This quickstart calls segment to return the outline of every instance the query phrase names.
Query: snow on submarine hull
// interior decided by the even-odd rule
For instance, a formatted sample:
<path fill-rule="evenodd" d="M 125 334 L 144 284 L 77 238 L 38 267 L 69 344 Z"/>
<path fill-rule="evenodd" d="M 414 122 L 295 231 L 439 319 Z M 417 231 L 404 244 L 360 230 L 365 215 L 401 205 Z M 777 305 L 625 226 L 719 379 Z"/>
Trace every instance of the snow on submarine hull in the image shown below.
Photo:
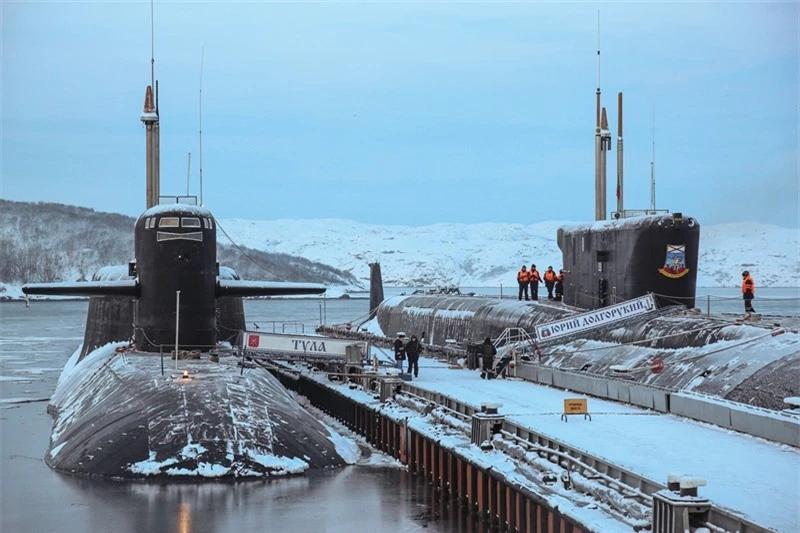
<path fill-rule="evenodd" d="M 54 425 L 45 461 L 51 468 L 66 473 L 107 478 L 184 478 L 188 479 L 268 477 L 303 473 L 307 470 L 343 466 L 347 461 L 342 457 L 351 454 L 332 431 L 304 410 L 272 374 L 259 367 L 241 370 L 238 356 L 220 355 L 219 362 L 203 359 L 180 362 L 181 372 L 171 371 L 171 360 L 166 356 L 162 376 L 160 356 L 130 350 L 126 343 L 112 343 L 95 350 L 79 361 L 77 350 L 66 366 L 48 408 L 54 416 Z"/>

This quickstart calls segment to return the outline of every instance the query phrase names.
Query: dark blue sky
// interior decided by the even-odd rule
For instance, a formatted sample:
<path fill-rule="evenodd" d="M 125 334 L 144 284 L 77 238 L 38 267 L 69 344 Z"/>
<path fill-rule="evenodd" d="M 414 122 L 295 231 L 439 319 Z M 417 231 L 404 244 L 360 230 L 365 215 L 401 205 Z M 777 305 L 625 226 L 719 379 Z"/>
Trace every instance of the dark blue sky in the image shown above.
<path fill-rule="evenodd" d="M 597 73 L 597 13 L 600 9 L 603 101 L 608 110 L 614 147 L 608 154 L 608 211 L 615 209 L 617 91 L 625 92 L 625 208 L 648 208 L 655 108 L 656 206 L 693 215 L 705 224 L 747 220 L 798 227 L 798 3 L 538 3 L 311 2 L 307 3 L 154 2 L 156 77 L 160 82 L 162 195 L 186 193 L 187 153 L 192 151 L 191 192 L 198 195 L 200 54 L 204 56 L 202 113 L 204 202 L 219 218 L 348 218 L 367 223 L 420 225 L 441 222 L 535 222 L 543 220 L 580 221 L 594 219 L 594 126 Z M 137 216 L 145 207 L 144 130 L 139 120 L 145 89 L 150 80 L 150 3 L 2 2 L 2 178 L 0 196 L 13 200 L 62 202 Z"/>

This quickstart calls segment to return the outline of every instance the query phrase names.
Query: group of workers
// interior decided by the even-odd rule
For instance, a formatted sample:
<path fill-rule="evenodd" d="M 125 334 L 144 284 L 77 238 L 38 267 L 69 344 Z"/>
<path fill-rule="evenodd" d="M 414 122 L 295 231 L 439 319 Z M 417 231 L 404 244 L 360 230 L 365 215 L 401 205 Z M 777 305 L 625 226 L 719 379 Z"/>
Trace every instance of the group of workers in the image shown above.
<path fill-rule="evenodd" d="M 552 266 L 548 266 L 543 276 L 540 276 L 535 264 L 532 264 L 529 271 L 524 264 L 517 275 L 517 279 L 519 286 L 519 292 L 518 299 L 533 300 L 538 300 L 538 287 L 540 282 L 544 282 L 548 295 L 548 300 L 561 301 L 563 298 L 563 289 L 565 277 L 565 272 L 562 268 L 557 275 Z"/>
<path fill-rule="evenodd" d="M 409 341 L 405 341 L 405 332 L 398 332 L 394 345 L 394 354 L 397 367 L 402 373 L 404 365 L 404 361 L 408 360 L 407 367 L 407 374 L 413 374 L 414 378 L 419 376 L 419 367 L 418 365 L 419 357 L 422 351 L 422 345 L 416 336 L 412 335 Z M 482 356 L 481 377 L 487 379 L 491 379 L 502 372 L 511 360 L 511 355 L 502 359 L 496 369 L 494 365 L 494 358 L 497 354 L 497 350 L 492 342 L 490 337 L 486 337 L 483 344 L 480 347 L 480 354 L 476 354 Z"/>

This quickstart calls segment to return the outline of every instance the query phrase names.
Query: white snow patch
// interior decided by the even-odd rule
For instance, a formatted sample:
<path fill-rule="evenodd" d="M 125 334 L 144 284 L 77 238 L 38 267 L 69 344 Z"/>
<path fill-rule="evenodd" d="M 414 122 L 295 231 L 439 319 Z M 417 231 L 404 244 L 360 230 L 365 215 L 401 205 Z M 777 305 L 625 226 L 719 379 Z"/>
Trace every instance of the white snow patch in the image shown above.
<path fill-rule="evenodd" d="M 297 458 L 279 457 L 271 454 L 267 455 L 263 454 L 258 454 L 248 450 L 248 455 L 252 460 L 265 467 L 275 470 L 277 474 L 296 474 L 304 472 L 309 468 L 309 464 L 301 459 Z"/>
<path fill-rule="evenodd" d="M 68 442 L 65 442 L 61 444 L 52 449 L 49 453 L 49 454 L 51 458 L 55 458 L 60 451 L 67 443 Z"/>
<path fill-rule="evenodd" d="M 151 450 L 149 454 L 149 459 L 135 463 L 129 466 L 129 471 L 136 474 L 149 475 L 155 475 L 160 473 L 162 468 L 177 462 L 177 459 L 171 458 L 160 462 L 156 461 L 156 452 Z"/>
<path fill-rule="evenodd" d="M 328 438 L 334 445 L 338 454 L 349 464 L 354 464 L 360 459 L 361 453 L 357 444 L 353 439 L 345 437 L 341 435 L 333 429 L 328 428 L 329 430 Z"/>

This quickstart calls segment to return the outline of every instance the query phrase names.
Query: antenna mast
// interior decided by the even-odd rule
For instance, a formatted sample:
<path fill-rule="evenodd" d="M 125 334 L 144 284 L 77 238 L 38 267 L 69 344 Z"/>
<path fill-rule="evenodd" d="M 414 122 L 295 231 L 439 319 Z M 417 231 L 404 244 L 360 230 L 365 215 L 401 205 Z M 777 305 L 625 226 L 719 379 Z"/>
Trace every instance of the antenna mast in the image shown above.
<path fill-rule="evenodd" d="M 596 108 L 595 153 L 595 220 L 606 220 L 606 214 L 607 179 L 606 171 L 606 151 L 610 150 L 611 146 L 611 138 L 605 108 L 601 108 L 600 71 L 600 13 L 598 9 L 597 19 L 598 25 L 597 73 Z"/>
<path fill-rule="evenodd" d="M 202 82 L 204 58 L 204 46 L 201 52 L 200 84 L 199 87 L 199 168 L 200 190 L 200 206 L 203 207 L 203 179 L 202 156 Z"/>
<path fill-rule="evenodd" d="M 601 182 L 601 166 L 600 155 L 602 147 L 601 132 L 601 100 L 600 77 L 600 13 L 598 9 L 597 18 L 597 71 L 596 106 L 595 154 L 595 220 L 601 220 L 604 218 L 600 203 L 600 198 L 602 193 Z"/>
<path fill-rule="evenodd" d="M 151 85 L 155 90 L 154 69 L 154 0 L 151 0 Z"/>
<path fill-rule="evenodd" d="M 151 85 L 147 85 L 143 112 L 140 118 L 146 129 L 146 205 L 147 209 L 159 204 L 160 195 L 160 137 L 158 107 L 158 86 L 154 79 L 154 23 L 153 0 L 151 0 Z"/>
<path fill-rule="evenodd" d="M 652 108 L 652 148 L 651 171 L 651 195 L 650 208 L 653 214 L 655 214 L 656 205 L 655 186 L 655 173 L 654 169 L 655 159 L 655 130 L 654 107 L 654 102 Z"/>
<path fill-rule="evenodd" d="M 190 178 L 191 156 L 191 152 L 188 152 L 187 169 L 187 183 L 186 196 L 188 197 L 190 193 Z"/>
<path fill-rule="evenodd" d="M 617 180 L 616 193 L 617 201 L 616 218 L 623 216 L 624 210 L 624 195 L 623 164 L 623 92 L 618 92 L 618 128 L 617 151 Z"/>

